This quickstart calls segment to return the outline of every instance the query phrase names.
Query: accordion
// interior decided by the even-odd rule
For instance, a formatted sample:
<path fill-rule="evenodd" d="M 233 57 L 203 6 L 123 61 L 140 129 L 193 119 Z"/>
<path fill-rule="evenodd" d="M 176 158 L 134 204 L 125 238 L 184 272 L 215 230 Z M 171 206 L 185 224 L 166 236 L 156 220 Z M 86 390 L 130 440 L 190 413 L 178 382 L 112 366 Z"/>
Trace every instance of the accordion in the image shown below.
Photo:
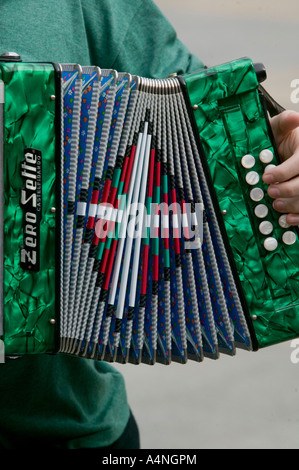
<path fill-rule="evenodd" d="M 0 66 L 0 107 L 1 203 L 0 336 L 7 356 L 30 354 L 68 354 L 96 360 L 154 364 L 218 358 L 221 353 L 235 355 L 237 347 L 252 351 L 299 336 L 299 246 L 297 229 L 286 224 L 286 215 L 276 213 L 261 177 L 266 167 L 280 163 L 268 119 L 267 94 L 260 84 L 267 76 L 263 67 L 245 58 L 183 76 L 174 75 L 164 79 L 151 79 L 80 64 L 23 63 L 17 55 L 2 55 Z"/>

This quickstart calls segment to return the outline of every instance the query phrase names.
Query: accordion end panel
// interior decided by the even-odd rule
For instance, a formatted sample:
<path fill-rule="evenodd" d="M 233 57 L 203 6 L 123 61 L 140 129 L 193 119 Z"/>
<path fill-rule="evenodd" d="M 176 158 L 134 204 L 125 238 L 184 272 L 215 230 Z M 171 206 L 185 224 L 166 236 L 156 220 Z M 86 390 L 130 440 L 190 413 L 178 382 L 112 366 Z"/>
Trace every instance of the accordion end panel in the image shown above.
<path fill-rule="evenodd" d="M 185 83 L 193 121 L 199 136 L 198 143 L 214 199 L 218 221 L 223 228 L 226 247 L 253 341 L 254 349 L 275 344 L 295 338 L 299 336 L 299 262 L 298 253 L 299 245 L 297 228 L 287 226 L 285 216 L 274 211 L 271 198 L 267 194 L 267 187 L 262 180 L 262 175 L 268 165 L 277 165 L 279 161 L 262 96 L 259 92 L 259 84 L 253 62 L 249 59 L 245 58 L 222 66 L 185 77 Z"/>
<path fill-rule="evenodd" d="M 3 336 L 6 355 L 20 355 L 28 353 L 52 353 L 55 349 L 56 322 L 55 313 L 56 283 L 55 274 L 55 224 L 56 194 L 55 173 L 56 138 L 55 131 L 55 98 L 56 92 L 54 67 L 49 64 L 30 64 L 0 63 L 0 78 L 4 87 L 3 120 L 3 249 L 4 255 L 3 286 Z"/>

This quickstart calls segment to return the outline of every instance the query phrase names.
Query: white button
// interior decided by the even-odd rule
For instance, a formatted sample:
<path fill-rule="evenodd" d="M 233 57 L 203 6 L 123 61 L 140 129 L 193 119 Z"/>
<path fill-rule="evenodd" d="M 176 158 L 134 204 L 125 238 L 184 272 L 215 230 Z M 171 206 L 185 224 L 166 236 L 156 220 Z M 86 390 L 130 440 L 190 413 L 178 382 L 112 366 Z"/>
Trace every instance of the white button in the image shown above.
<path fill-rule="evenodd" d="M 259 157 L 261 161 L 262 162 L 266 164 L 270 163 L 273 159 L 274 156 L 271 150 L 265 149 L 260 153 Z"/>
<path fill-rule="evenodd" d="M 264 196 L 264 191 L 260 188 L 253 188 L 250 192 L 250 197 L 253 201 L 258 202 L 262 200 Z"/>
<path fill-rule="evenodd" d="M 281 215 L 278 220 L 279 224 L 282 228 L 289 228 L 290 226 L 287 222 L 286 220 L 287 216 L 286 214 L 282 215 Z"/>
<path fill-rule="evenodd" d="M 295 232 L 289 231 L 288 231 L 284 233 L 282 239 L 284 244 L 289 245 L 291 245 L 295 243 L 297 239 Z"/>
<path fill-rule="evenodd" d="M 268 208 L 267 206 L 263 204 L 260 204 L 256 206 L 254 211 L 256 216 L 259 218 L 265 218 L 268 214 Z"/>
<path fill-rule="evenodd" d="M 275 238 L 271 237 L 270 237 L 264 240 L 264 246 L 267 251 L 273 251 L 277 248 L 278 244 L 277 240 Z"/>
<path fill-rule="evenodd" d="M 241 163 L 244 168 L 248 169 L 252 168 L 255 164 L 255 158 L 251 155 L 248 154 L 248 155 L 243 156 L 241 160 Z"/>
<path fill-rule="evenodd" d="M 259 181 L 259 176 L 257 172 L 253 171 L 249 172 L 248 172 L 246 176 L 246 180 L 249 185 L 256 185 Z"/>
<path fill-rule="evenodd" d="M 271 222 L 267 221 L 263 221 L 259 226 L 259 228 L 260 232 L 264 235 L 269 235 L 271 234 L 273 230 L 273 226 Z"/>
<path fill-rule="evenodd" d="M 276 165 L 272 164 L 270 164 L 266 166 L 264 170 L 264 172 L 270 171 L 271 169 L 276 167 Z"/>

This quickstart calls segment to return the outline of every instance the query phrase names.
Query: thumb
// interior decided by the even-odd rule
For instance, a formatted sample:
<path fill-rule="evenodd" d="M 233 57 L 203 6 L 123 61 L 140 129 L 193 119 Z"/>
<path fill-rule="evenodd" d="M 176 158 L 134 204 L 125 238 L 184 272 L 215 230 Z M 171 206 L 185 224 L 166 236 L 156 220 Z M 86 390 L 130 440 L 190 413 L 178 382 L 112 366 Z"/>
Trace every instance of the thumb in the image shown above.
<path fill-rule="evenodd" d="M 282 141 L 286 136 L 290 132 L 294 130 L 295 128 L 299 126 L 299 113 L 291 110 L 287 110 L 276 116 L 272 117 L 270 121 L 275 140 L 278 146 L 279 146 Z"/>

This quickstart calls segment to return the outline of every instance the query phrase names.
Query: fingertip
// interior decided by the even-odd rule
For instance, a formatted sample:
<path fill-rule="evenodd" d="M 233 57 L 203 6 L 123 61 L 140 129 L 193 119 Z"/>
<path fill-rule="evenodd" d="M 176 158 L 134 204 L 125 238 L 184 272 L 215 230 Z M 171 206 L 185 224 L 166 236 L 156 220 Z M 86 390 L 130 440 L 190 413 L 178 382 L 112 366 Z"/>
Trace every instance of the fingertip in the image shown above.
<path fill-rule="evenodd" d="M 281 173 L 281 169 L 280 165 L 279 167 L 275 165 L 268 165 L 264 170 L 263 176 L 262 177 L 263 181 L 267 184 L 274 184 L 283 181 L 283 174 Z"/>
<path fill-rule="evenodd" d="M 278 212 L 282 213 L 285 212 L 285 208 L 286 209 L 284 201 L 279 199 L 277 199 L 273 201 L 272 205 L 274 209 Z"/>
<path fill-rule="evenodd" d="M 291 110 L 285 110 L 285 111 L 281 113 L 280 126 L 280 127 L 283 132 L 287 132 L 292 130 L 299 126 L 299 114 L 297 111 Z"/>
<path fill-rule="evenodd" d="M 262 178 L 264 182 L 265 183 L 271 185 L 269 184 L 274 184 L 275 182 L 275 178 L 272 173 L 264 173 L 262 177 Z"/>
<path fill-rule="evenodd" d="M 291 213 L 289 214 L 288 214 L 286 218 L 286 222 L 290 225 L 295 226 L 299 226 L 299 214 L 295 214 Z"/>

